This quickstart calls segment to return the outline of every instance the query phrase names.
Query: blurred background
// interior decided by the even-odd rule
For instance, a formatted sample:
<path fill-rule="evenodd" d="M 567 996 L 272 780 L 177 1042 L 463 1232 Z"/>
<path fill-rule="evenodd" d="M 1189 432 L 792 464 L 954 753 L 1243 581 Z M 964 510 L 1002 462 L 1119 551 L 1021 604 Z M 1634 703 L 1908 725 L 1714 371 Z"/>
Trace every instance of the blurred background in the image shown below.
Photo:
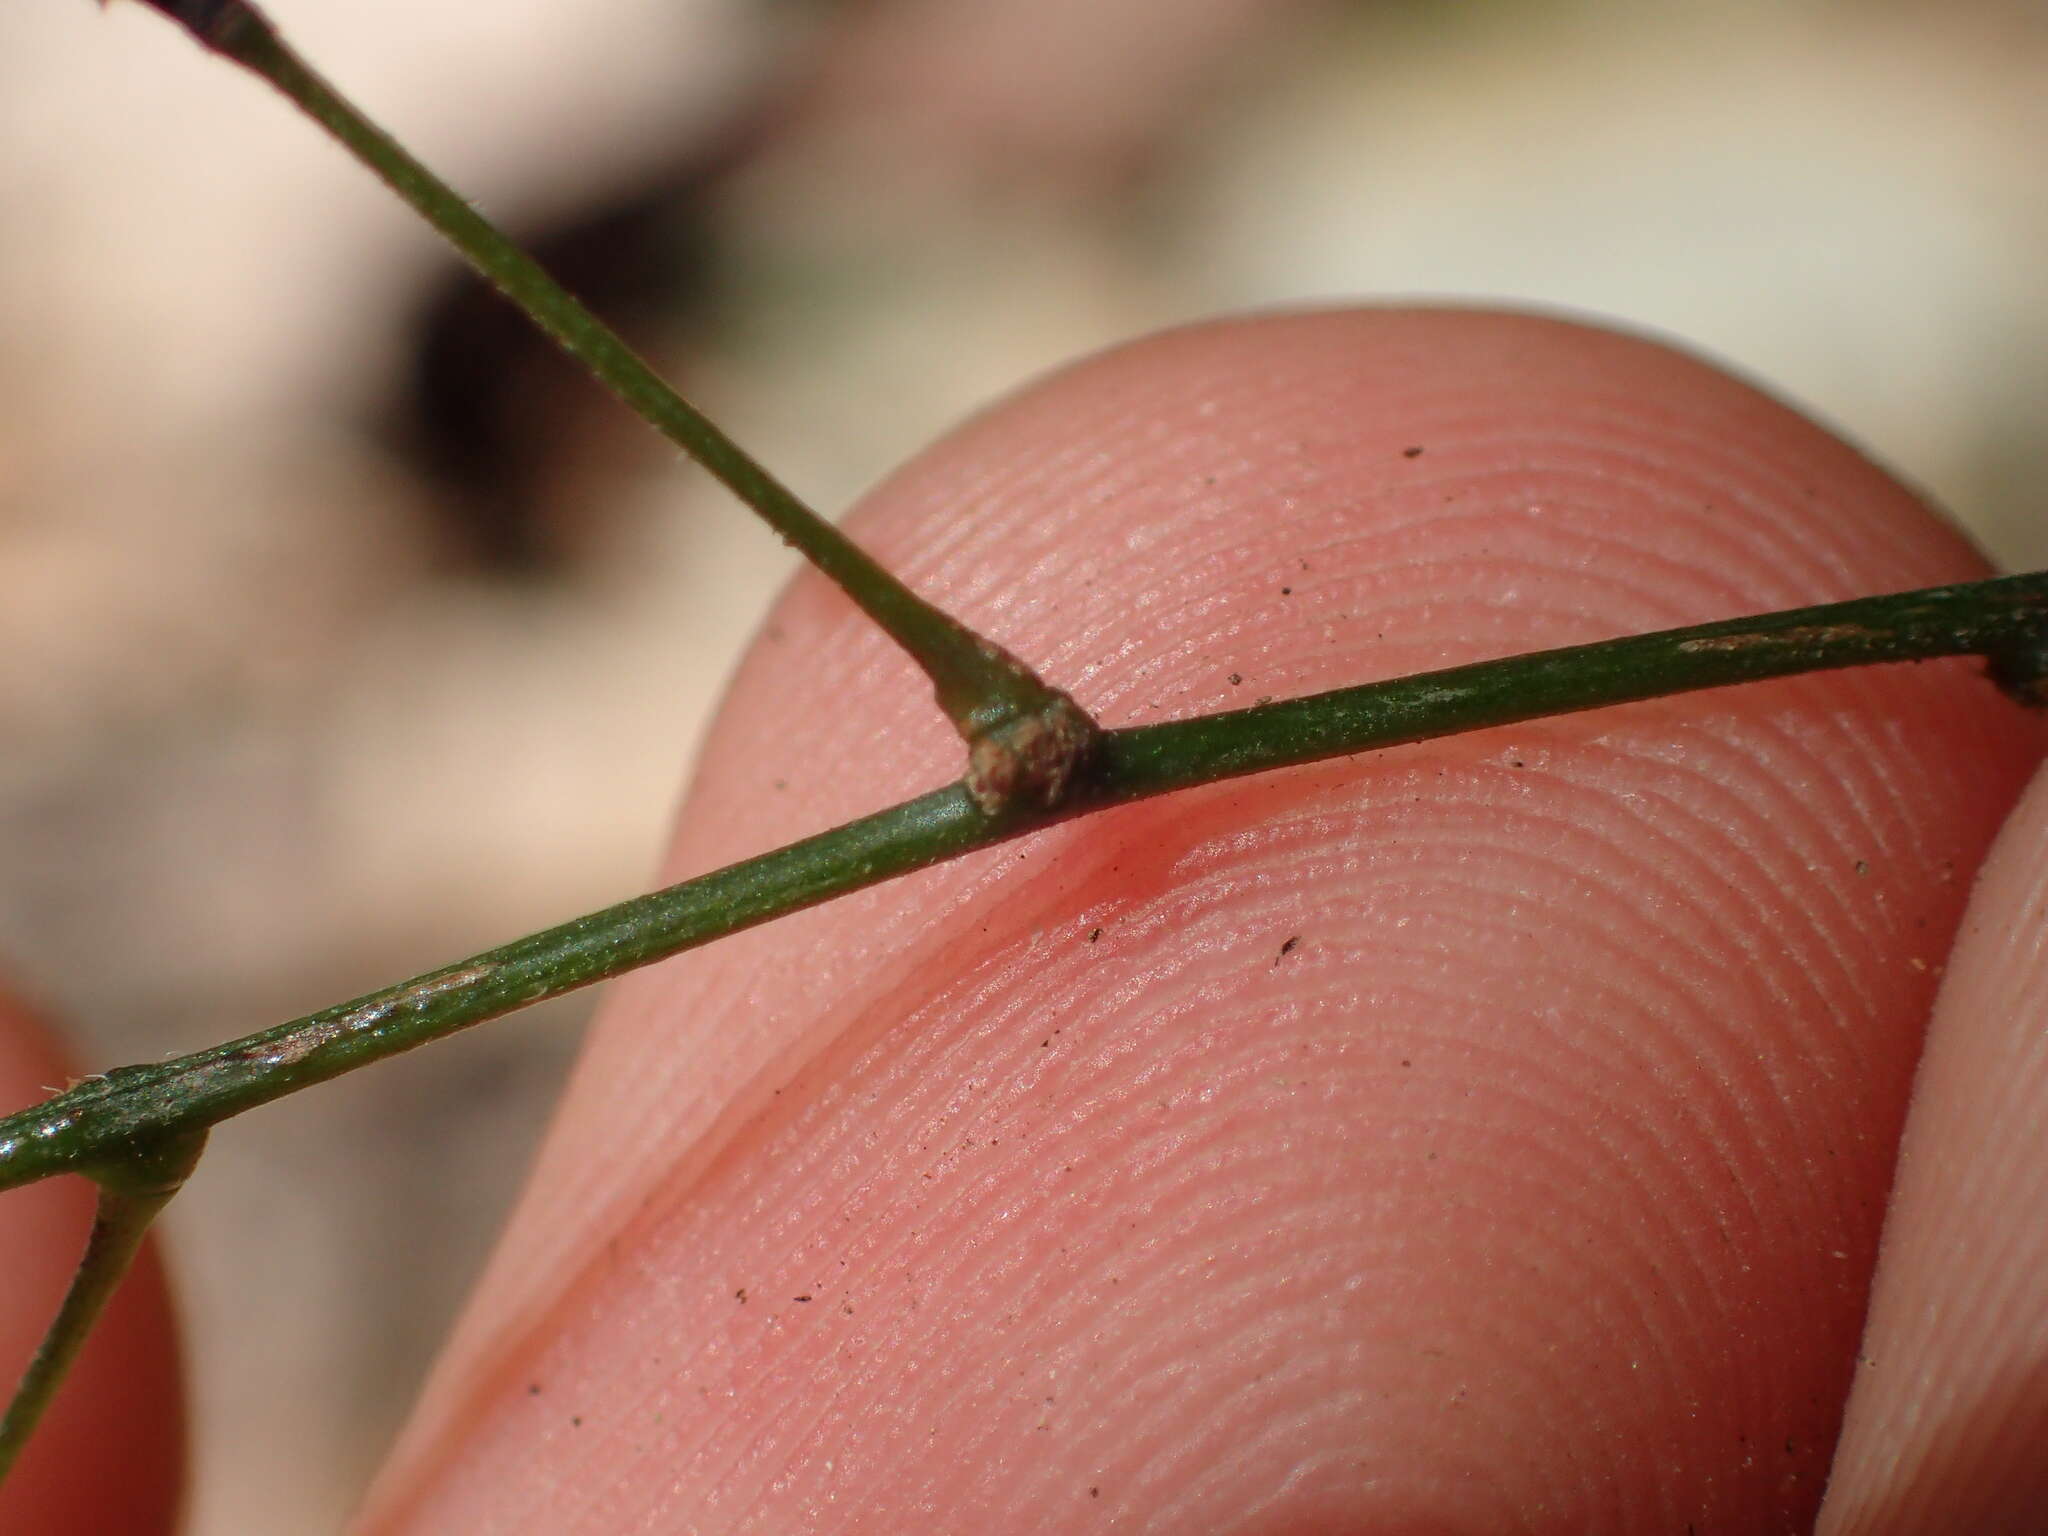
<path fill-rule="evenodd" d="M 274 0 L 286 35 L 432 164 L 531 243 L 731 431 L 816 504 L 837 510 L 923 441 L 1040 370 L 1158 326 L 1246 306 L 1361 297 L 1472 296 L 1588 311 L 1682 339 L 1804 403 L 1945 504 L 2009 567 L 2048 566 L 2048 5 L 2000 0 Z M 726 669 L 789 570 L 781 547 L 474 288 L 400 207 L 281 102 L 137 5 L 18 0 L 0 9 L 0 971 L 75 1032 L 81 1069 L 190 1049 L 350 996 L 642 888 Z M 396 1422 L 515 1188 L 589 1007 L 573 998 L 234 1122 L 169 1220 L 196 1381 L 197 1536 L 337 1526 Z"/>

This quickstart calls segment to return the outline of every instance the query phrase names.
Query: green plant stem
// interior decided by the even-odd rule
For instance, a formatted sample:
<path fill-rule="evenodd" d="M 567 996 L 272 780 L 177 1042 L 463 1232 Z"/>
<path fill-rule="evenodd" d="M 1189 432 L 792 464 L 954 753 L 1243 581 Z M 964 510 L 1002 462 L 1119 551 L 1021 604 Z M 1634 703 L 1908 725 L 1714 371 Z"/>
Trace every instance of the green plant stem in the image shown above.
<path fill-rule="evenodd" d="M 1818 670 L 1973 653 L 1987 658 L 1993 679 L 2020 700 L 2039 704 L 2048 667 L 2048 573 L 2036 573 L 1703 625 L 1446 669 L 1202 718 L 1108 732 L 1074 792 L 1059 809 L 984 811 L 962 782 L 677 886 L 645 895 L 384 990 L 242 1039 L 160 1063 L 118 1068 L 0 1121 L 0 1190 L 61 1172 L 119 1167 L 133 1146 L 195 1131 L 263 1103 L 543 999 L 599 981 L 761 922 L 1070 818 L 1190 786 L 1363 751 L 1643 699 Z"/>
<path fill-rule="evenodd" d="M 969 779 L 991 810 L 1015 798 L 1054 804 L 1094 740 L 1093 721 L 1021 661 L 919 596 L 800 499 L 669 385 L 627 344 L 473 207 L 339 93 L 284 42 L 268 19 L 243 0 L 147 0 L 186 28 L 206 47 L 260 75 L 296 104 L 442 234 L 477 271 L 636 413 L 716 477 L 846 594 L 914 659 L 932 680 L 938 704 L 978 755 Z"/>
<path fill-rule="evenodd" d="M 102 1311 L 118 1289 L 154 1219 L 186 1180 L 204 1146 L 205 1131 L 174 1133 L 154 1144 L 130 1145 L 117 1164 L 96 1175 L 100 1190 L 87 1246 L 58 1311 L 0 1419 L 0 1481 L 9 1474 L 55 1396 Z"/>

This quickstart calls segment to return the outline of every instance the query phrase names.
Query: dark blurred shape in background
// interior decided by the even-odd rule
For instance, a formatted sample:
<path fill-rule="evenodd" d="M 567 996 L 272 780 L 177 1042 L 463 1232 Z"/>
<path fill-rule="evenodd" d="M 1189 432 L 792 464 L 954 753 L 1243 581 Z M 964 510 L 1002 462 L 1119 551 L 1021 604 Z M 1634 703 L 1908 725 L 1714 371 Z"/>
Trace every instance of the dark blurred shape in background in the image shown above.
<path fill-rule="evenodd" d="M 648 432 L 597 392 L 590 378 L 479 277 L 451 256 L 434 276 L 405 328 L 405 364 L 383 426 L 394 449 L 430 489 L 447 564 L 509 578 L 558 576 L 575 564 L 580 532 L 619 510 L 590 489 L 576 467 L 623 454 L 646 458 L 659 450 Z M 707 323 L 722 291 L 712 208 L 723 182 L 757 153 L 773 130 L 769 101 L 748 101 L 682 160 L 567 211 L 539 229 L 510 231 L 567 288 L 622 336 L 683 336 Z M 686 347 L 674 347 L 667 377 L 686 394 L 690 388 Z"/>

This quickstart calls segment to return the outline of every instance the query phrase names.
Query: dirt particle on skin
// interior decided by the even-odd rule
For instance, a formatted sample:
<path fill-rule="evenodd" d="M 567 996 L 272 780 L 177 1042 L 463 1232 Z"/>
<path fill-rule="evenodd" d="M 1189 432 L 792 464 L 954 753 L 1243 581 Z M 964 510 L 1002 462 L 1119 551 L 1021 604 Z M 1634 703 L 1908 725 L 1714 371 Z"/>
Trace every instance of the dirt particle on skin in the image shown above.
<path fill-rule="evenodd" d="M 1228 681 L 1232 687 L 1241 686 L 1243 679 L 1241 674 L 1234 672 L 1228 675 Z"/>
<path fill-rule="evenodd" d="M 1291 936 L 1282 943 L 1274 964 L 1277 967 L 1282 959 L 1293 952 L 1301 942 L 1299 936 Z"/>
<path fill-rule="evenodd" d="M 1855 874 L 1859 876 L 1864 876 L 1868 875 L 1870 867 L 1867 861 L 1862 859 L 1856 859 L 1853 866 Z"/>
<path fill-rule="evenodd" d="M 583 1425 L 583 1420 L 581 1416 L 572 1416 L 570 1420 L 572 1427 L 580 1429 Z"/>
<path fill-rule="evenodd" d="M 1417 444 L 1403 448 L 1402 453 L 1403 457 L 1410 460 L 1420 457 L 1425 449 Z"/>
<path fill-rule="evenodd" d="M 813 1297 L 809 1294 L 801 1294 L 792 1298 L 795 1303 L 808 1303 L 812 1301 Z"/>
<path fill-rule="evenodd" d="M 1089 1490 L 1089 1496 L 1092 1498 L 1099 1498 L 1099 1487 L 1095 1486 L 1091 1486 Z"/>
<path fill-rule="evenodd" d="M 1098 942 L 1102 935 L 1103 931 L 1102 927 L 1096 927 L 1091 930 L 1088 936 L 1087 942 L 1092 943 Z"/>
<path fill-rule="evenodd" d="M 539 1396 L 542 1390 L 541 1385 L 537 1382 L 532 1382 L 527 1385 L 527 1392 L 529 1396 Z"/>
<path fill-rule="evenodd" d="M 1291 596 L 1293 590 L 1291 586 L 1282 586 L 1279 593 L 1283 596 Z"/>
<path fill-rule="evenodd" d="M 736 1290 L 734 1294 L 737 1302 L 744 1305 L 748 1298 L 746 1289 L 743 1287 Z"/>

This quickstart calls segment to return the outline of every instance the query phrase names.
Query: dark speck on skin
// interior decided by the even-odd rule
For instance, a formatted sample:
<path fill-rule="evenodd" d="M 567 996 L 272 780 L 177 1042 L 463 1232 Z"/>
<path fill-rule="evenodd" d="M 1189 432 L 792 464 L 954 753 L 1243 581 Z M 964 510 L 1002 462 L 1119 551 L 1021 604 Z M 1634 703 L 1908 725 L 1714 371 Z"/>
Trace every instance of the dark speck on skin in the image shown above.
<path fill-rule="evenodd" d="M 1424 451 L 1423 446 L 1410 446 L 1402 449 L 1402 456 L 1410 460 L 1421 456 Z"/>
<path fill-rule="evenodd" d="M 1103 929 L 1097 926 L 1089 933 L 1087 942 L 1092 943 L 1097 942 L 1102 935 Z"/>
<path fill-rule="evenodd" d="M 1228 675 L 1228 682 L 1233 686 L 1238 686 L 1242 684 L 1243 679 L 1241 674 L 1234 672 Z"/>
<path fill-rule="evenodd" d="M 1284 586 L 1279 589 L 1282 596 L 1292 595 L 1292 590 L 1291 586 Z"/>
<path fill-rule="evenodd" d="M 811 1295 L 807 1294 L 794 1296 L 793 1301 L 797 1303 L 808 1303 L 813 1299 Z"/>

